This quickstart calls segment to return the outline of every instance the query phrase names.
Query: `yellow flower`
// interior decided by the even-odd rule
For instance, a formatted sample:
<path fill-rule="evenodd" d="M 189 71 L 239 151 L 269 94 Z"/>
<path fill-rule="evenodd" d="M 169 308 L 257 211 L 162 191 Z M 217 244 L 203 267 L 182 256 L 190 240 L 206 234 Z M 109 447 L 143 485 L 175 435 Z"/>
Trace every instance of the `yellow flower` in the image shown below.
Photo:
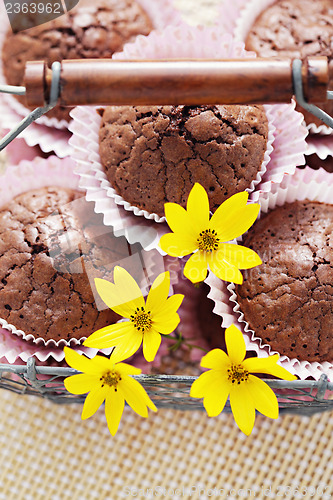
<path fill-rule="evenodd" d="M 146 303 L 139 287 L 130 274 L 123 268 L 116 266 L 114 270 L 114 284 L 102 279 L 95 279 L 96 288 L 100 296 L 107 306 L 118 314 L 130 320 L 105 327 L 95 332 L 84 342 L 85 346 L 101 349 L 117 346 L 113 355 L 114 359 L 126 359 L 135 353 L 143 342 L 143 355 L 148 362 L 153 361 L 161 342 L 161 335 L 167 335 L 174 331 L 180 320 L 177 311 L 183 299 L 184 295 L 178 294 L 168 297 L 170 286 L 170 272 L 164 272 L 156 278 L 149 292 Z"/>
<path fill-rule="evenodd" d="M 148 417 L 148 407 L 156 412 L 157 409 L 140 383 L 130 376 L 140 374 L 141 370 L 127 364 L 119 362 L 115 363 L 111 355 L 109 359 L 98 355 L 91 359 L 77 353 L 72 349 L 65 347 L 65 358 L 68 365 L 77 370 L 83 372 L 66 378 L 64 384 L 68 392 L 75 394 L 82 394 L 89 393 L 86 398 L 84 404 L 81 417 L 83 420 L 92 416 L 105 401 L 105 414 L 109 430 L 112 435 L 116 433 L 120 422 L 124 407 L 125 401 L 138 414 L 143 417 Z"/>
<path fill-rule="evenodd" d="M 270 387 L 262 380 L 250 373 L 269 374 L 285 380 L 295 380 L 296 377 L 277 364 L 279 358 L 278 354 L 264 358 L 251 358 L 245 359 L 246 349 L 242 333 L 233 324 L 225 332 L 228 355 L 220 349 L 214 349 L 204 356 L 201 361 L 201 366 L 211 370 L 201 374 L 197 380 L 192 384 L 190 395 L 195 398 L 204 398 L 203 403 L 209 417 L 218 416 L 222 411 L 230 394 L 231 409 L 238 427 L 247 435 L 251 433 L 254 425 L 255 417 L 255 409 L 269 418 L 276 419 L 278 415 L 278 404 L 276 396 Z"/>
<path fill-rule="evenodd" d="M 215 275 L 223 280 L 241 284 L 244 278 L 238 269 L 248 269 L 261 264 L 261 258 L 251 249 L 238 245 L 226 243 L 240 236 L 249 229 L 256 219 L 259 211 L 259 204 L 253 204 L 247 205 L 248 193 L 244 191 L 233 195 L 222 204 L 209 220 L 209 201 L 206 191 L 200 184 L 196 183 L 190 192 L 187 203 L 187 210 L 175 203 L 165 203 L 165 214 L 169 227 L 174 232 L 161 236 L 160 247 L 169 255 L 176 257 L 183 257 L 192 253 L 184 268 L 184 275 L 194 283 L 202 281 L 206 278 L 208 266 Z"/>

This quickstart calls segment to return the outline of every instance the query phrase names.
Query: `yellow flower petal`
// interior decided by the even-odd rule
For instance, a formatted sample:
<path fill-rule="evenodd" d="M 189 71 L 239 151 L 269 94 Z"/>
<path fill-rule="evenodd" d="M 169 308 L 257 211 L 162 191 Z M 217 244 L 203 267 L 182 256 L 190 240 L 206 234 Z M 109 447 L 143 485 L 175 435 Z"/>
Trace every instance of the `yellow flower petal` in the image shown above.
<path fill-rule="evenodd" d="M 231 244 L 222 244 L 218 250 L 219 258 L 221 258 L 232 265 L 233 265 L 239 269 L 249 269 L 257 266 L 261 264 L 262 262 L 258 254 L 251 249 L 241 245 Z"/>
<path fill-rule="evenodd" d="M 196 229 L 196 236 L 203 230 L 207 229 L 209 221 L 209 202 L 207 193 L 205 189 L 199 183 L 195 183 L 189 194 L 187 202 L 187 212 L 192 222 L 193 227 Z M 184 232 L 184 226 L 183 229 Z"/>
<path fill-rule="evenodd" d="M 105 413 L 109 431 L 113 437 L 115 435 L 118 429 L 119 425 L 123 412 L 125 403 L 124 399 L 122 395 L 119 391 L 110 390 L 107 395 L 105 405 Z"/>
<path fill-rule="evenodd" d="M 119 390 L 131 408 L 138 414 L 143 417 L 148 417 L 148 412 L 147 407 L 151 409 L 156 412 L 157 408 L 151 400 L 145 390 L 138 381 L 130 377 L 124 377 L 118 385 Z"/>
<path fill-rule="evenodd" d="M 219 278 L 225 281 L 232 282 L 238 284 L 242 284 L 243 280 L 242 275 L 237 267 L 227 262 L 224 258 L 224 254 L 218 250 L 209 255 L 208 259 L 208 263 L 209 267 L 213 273 Z"/>
<path fill-rule="evenodd" d="M 249 435 L 251 434 L 254 425 L 255 419 L 255 408 L 251 394 L 245 382 L 240 384 L 232 384 L 230 391 L 230 403 L 232 412 L 237 425 L 244 434 Z"/>
<path fill-rule="evenodd" d="M 107 306 L 115 312 L 121 316 L 129 317 L 133 309 L 130 302 L 128 302 L 128 298 L 125 297 L 123 293 L 121 295 L 115 284 L 103 279 L 96 278 L 94 281 L 95 283 L 96 289 L 99 295 Z"/>
<path fill-rule="evenodd" d="M 148 294 L 146 302 L 146 310 L 151 312 L 152 317 L 159 312 L 163 308 L 168 296 L 170 289 L 170 272 L 164 272 L 157 277 L 154 281 Z"/>
<path fill-rule="evenodd" d="M 160 321 L 154 321 L 153 324 L 153 328 L 161 334 L 163 335 L 167 335 L 171 333 L 176 329 L 180 322 L 180 318 L 178 314 L 176 313 L 172 313 L 174 314 L 171 314 L 166 318 Z"/>
<path fill-rule="evenodd" d="M 72 349 L 68 347 L 64 347 L 65 359 L 67 364 L 71 367 L 79 371 L 92 375 L 100 375 L 101 369 L 99 365 L 95 361 L 95 359 L 90 359 L 83 355 L 78 354 L 77 352 Z"/>
<path fill-rule="evenodd" d="M 175 233 L 184 234 L 190 238 L 190 240 L 196 239 L 197 233 L 196 224 L 193 226 L 191 218 L 184 208 L 179 205 L 175 203 L 166 203 L 164 206 L 165 212 L 165 216 L 168 224 L 171 230 Z"/>
<path fill-rule="evenodd" d="M 260 207 L 259 204 L 254 204 L 246 205 L 248 197 L 248 193 L 244 191 L 236 194 L 227 199 L 214 213 L 210 221 L 209 227 L 216 230 L 221 241 L 225 242 L 230 241 L 245 233 L 254 223 L 258 215 Z"/>
<path fill-rule="evenodd" d="M 93 359 L 94 363 L 99 367 L 100 371 L 100 373 L 104 373 L 106 372 L 114 369 L 114 363 L 108 358 L 104 356 L 96 355 Z"/>
<path fill-rule="evenodd" d="M 91 417 L 98 409 L 103 403 L 106 397 L 109 387 L 107 386 L 101 387 L 99 384 L 95 389 L 91 390 L 87 396 L 83 408 L 81 417 L 83 421 L 84 420 Z"/>
<path fill-rule="evenodd" d="M 84 346 L 94 348 L 101 349 L 115 346 L 123 342 L 125 337 L 126 337 L 130 334 L 132 334 L 135 329 L 131 321 L 125 321 L 108 326 L 96 331 L 85 340 L 83 344 Z"/>
<path fill-rule="evenodd" d="M 187 235 L 183 233 L 168 233 L 162 236 L 159 243 L 160 248 L 166 253 L 171 256 L 176 257 L 183 257 L 191 253 L 197 249 L 197 242 L 196 237 L 191 237 Z"/>
<path fill-rule="evenodd" d="M 229 383 L 222 383 L 220 384 L 214 384 L 206 393 L 203 403 L 209 417 L 214 417 L 220 414 L 224 408 L 229 394 Z"/>
<path fill-rule="evenodd" d="M 96 375 L 88 375 L 83 373 L 68 377 L 64 380 L 64 384 L 67 391 L 73 394 L 83 394 L 88 392 L 92 390 L 96 385 L 99 381 L 99 377 Z"/>
<path fill-rule="evenodd" d="M 180 306 L 183 300 L 184 296 L 184 295 L 180 294 L 176 294 L 169 297 L 163 306 L 164 307 L 160 311 L 156 312 L 153 318 L 154 323 L 161 323 L 166 320 L 169 319 L 170 315 L 174 315 L 176 313 Z"/>
<path fill-rule="evenodd" d="M 116 367 L 117 372 L 121 375 L 136 375 L 141 374 L 142 370 L 138 368 L 128 364 L 127 363 L 117 362 Z"/>
<path fill-rule="evenodd" d="M 117 363 L 122 361 L 128 358 L 134 354 L 140 348 L 143 338 L 143 334 L 134 330 L 133 332 L 123 337 L 122 342 L 117 344 L 111 355 L 110 359 L 111 359 L 113 363 Z"/>
<path fill-rule="evenodd" d="M 207 275 L 208 270 L 207 267 L 207 258 L 205 252 L 198 251 L 191 256 L 186 263 L 184 269 L 184 276 L 190 280 L 193 283 L 204 281 Z"/>
<path fill-rule="evenodd" d="M 278 418 L 279 411 L 277 399 L 275 394 L 271 388 L 263 381 L 257 377 L 249 374 L 249 378 L 246 384 L 251 394 L 255 408 L 261 413 L 266 416 L 270 418 L 274 419 Z"/>
<path fill-rule="evenodd" d="M 136 282 L 126 270 L 118 266 L 114 267 L 114 285 L 107 280 L 96 278 L 95 283 L 97 291 L 103 301 L 108 307 L 124 317 L 129 317 L 137 307 L 141 307 L 145 305 L 145 302 L 140 289 Z"/>
<path fill-rule="evenodd" d="M 278 359 L 280 355 L 276 354 L 265 358 L 249 358 L 243 361 L 243 368 L 252 373 L 269 374 L 282 379 L 291 381 L 297 379 L 297 377 L 293 375 L 288 371 L 284 368 L 277 364 Z"/>
<path fill-rule="evenodd" d="M 231 363 L 226 353 L 220 349 L 217 348 L 212 350 L 202 357 L 200 365 L 203 367 L 226 372 L 227 368 L 229 367 Z"/>
<path fill-rule="evenodd" d="M 143 354 L 145 359 L 149 362 L 153 361 L 160 346 L 161 342 L 161 335 L 157 331 L 152 328 L 150 330 L 144 333 L 143 338 Z"/>
<path fill-rule="evenodd" d="M 114 269 L 114 283 L 117 288 L 119 293 L 125 295 L 126 299 L 131 301 L 131 308 L 135 310 L 138 306 L 140 308 L 145 306 L 145 302 L 140 289 L 137 283 L 131 275 L 123 268 L 117 265 Z"/>
<path fill-rule="evenodd" d="M 224 377 L 220 372 L 214 370 L 210 370 L 201 374 L 192 384 L 190 392 L 190 396 L 196 398 L 200 398 L 204 397 L 207 392 L 209 391 L 212 386 L 215 386 L 223 383 Z"/>
<path fill-rule="evenodd" d="M 242 363 L 246 354 L 246 349 L 245 342 L 243 336 L 241 332 L 235 325 L 232 325 L 226 329 L 225 334 L 225 339 L 228 355 L 230 359 L 231 363 L 237 365 Z"/>

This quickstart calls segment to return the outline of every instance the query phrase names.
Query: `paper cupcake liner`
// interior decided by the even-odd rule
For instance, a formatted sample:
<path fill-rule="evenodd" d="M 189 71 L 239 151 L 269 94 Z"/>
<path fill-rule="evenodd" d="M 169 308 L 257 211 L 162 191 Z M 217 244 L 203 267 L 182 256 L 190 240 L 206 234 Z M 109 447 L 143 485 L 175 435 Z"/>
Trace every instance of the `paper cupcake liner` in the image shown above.
<path fill-rule="evenodd" d="M 274 184 L 281 183 L 285 175 L 292 175 L 297 171 L 296 167 L 305 164 L 305 157 L 304 155 L 307 150 L 307 146 L 306 139 L 308 135 L 307 129 L 302 125 L 303 121 L 303 115 L 295 110 L 296 103 L 292 100 L 290 104 L 274 105 L 272 113 L 274 117 L 273 122 L 275 129 L 275 138 L 273 144 L 273 151 L 266 172 L 263 176 L 262 181 L 250 195 L 250 199 L 254 199 L 257 191 L 269 192 Z"/>
<path fill-rule="evenodd" d="M 305 154 L 308 155 L 316 154 L 322 160 L 326 159 L 333 156 L 333 137 L 329 136 L 322 137 L 314 136 L 309 136 L 307 139 L 308 148 Z"/>
<path fill-rule="evenodd" d="M 307 143 L 308 147 L 306 153 L 306 161 L 309 166 L 314 170 L 322 170 L 329 173 L 333 179 L 332 165 L 333 167 L 333 136 L 329 135 L 323 136 L 324 135 L 318 136 L 310 135 L 307 139 Z"/>
<path fill-rule="evenodd" d="M 306 184 L 313 183 L 314 186 L 325 182 L 329 186 L 333 186 L 333 177 L 332 173 L 328 173 L 324 168 L 319 168 L 317 171 L 307 165 L 304 169 L 297 169 L 294 175 L 289 179 L 284 179 L 281 184 L 281 187 L 285 187 L 288 183 L 297 185 L 300 182 L 305 182 Z M 274 192 L 274 187 L 271 191 Z M 257 194 L 256 197 L 258 199 Z"/>
<path fill-rule="evenodd" d="M 11 331 L 4 328 L 0 328 L 0 357 L 10 364 L 26 362 L 29 357 L 35 357 L 39 361 L 48 363 L 53 360 L 59 363 L 64 360 L 64 352 L 63 348 L 59 347 L 50 348 L 50 346 L 36 344 L 36 343 L 27 341 L 17 335 L 13 335 Z M 75 349 L 79 354 L 84 354 L 91 358 L 93 358 L 99 351 L 96 349 L 89 348 L 78 345 L 71 348 Z M 101 352 L 107 355 L 111 353 L 112 349 L 103 349 Z"/>
<path fill-rule="evenodd" d="M 248 33 L 258 16 L 277 0 L 252 0 L 248 1 L 242 0 L 237 0 L 231 4 L 225 0 L 223 0 L 219 10 L 220 12 L 217 22 L 226 32 L 231 34 L 239 41 L 245 42 Z M 333 129 L 325 125 L 316 125 L 315 123 L 305 124 L 310 134 L 330 135 L 333 133 Z"/>
<path fill-rule="evenodd" d="M 73 189 L 79 189 L 78 184 L 79 179 L 73 170 L 73 161 L 68 158 L 61 160 L 54 156 L 47 159 L 36 158 L 33 162 L 23 161 L 17 166 L 6 170 L 0 186 L 0 192 L 1 206 L 4 206 L 16 196 L 31 189 L 36 189 L 47 186 L 60 186 Z M 18 356 L 25 361 L 31 354 L 36 355 L 39 360 L 43 360 L 50 356 L 58 360 L 62 359 L 61 351 L 64 345 L 76 346 L 80 344 L 82 340 L 86 338 L 54 341 L 50 340 L 46 341 L 41 338 L 36 338 L 31 334 L 27 334 L 13 325 L 8 323 L 5 319 L 0 319 L 0 326 L 15 339 L 11 339 L 7 334 L 0 349 L 0 354 L 4 356 L 11 361 Z M 178 283 L 179 263 L 177 259 L 169 257 L 163 258 L 157 251 L 151 252 L 142 251 L 138 257 L 141 266 L 145 268 L 146 280 L 142 290 L 145 296 L 148 292 L 148 286 L 163 270 L 170 270 L 171 284 Z M 22 343 L 18 342 L 17 336 Z"/>
<path fill-rule="evenodd" d="M 101 118 L 94 107 L 77 107 L 72 113 L 73 121 L 71 127 L 73 134 L 70 143 L 73 148 L 72 158 L 78 163 L 76 170 L 80 177 L 80 186 L 86 191 L 88 200 L 95 202 L 96 212 L 104 214 L 104 224 L 113 226 L 114 230 L 126 236 L 130 242 L 137 241 L 146 249 L 157 248 L 160 237 L 168 231 L 166 224 L 154 224 L 165 220 L 156 214 L 149 214 L 134 207 L 117 195 L 108 181 L 101 165 L 99 153 L 98 135 Z M 215 58 L 228 57 L 253 57 L 253 53 L 247 53 L 242 43 L 234 42 L 230 35 L 223 35 L 215 29 L 198 27 L 175 28 L 170 26 L 162 33 L 155 32 L 144 38 L 138 38 L 134 44 L 128 44 L 123 53 L 116 54 L 115 59 L 128 59 L 140 57 L 157 58 L 187 57 L 202 57 L 211 58 L 213 53 Z M 257 188 L 269 190 L 270 183 L 280 181 L 285 173 L 293 174 L 297 164 L 304 164 L 305 138 L 308 132 L 301 125 L 302 115 L 294 110 L 294 103 L 283 105 L 264 106 L 270 125 L 269 139 L 262 169 L 247 191 L 252 192 Z M 258 185 L 263 180 L 264 187 Z"/>
<path fill-rule="evenodd" d="M 238 19 L 242 10 L 247 4 L 249 0 L 235 0 L 231 3 L 227 0 L 221 0 L 219 6 L 218 13 L 216 21 L 216 25 L 220 27 L 220 28 L 224 33 L 228 33 L 234 36 L 234 33 Z"/>
<path fill-rule="evenodd" d="M 170 0 L 136 0 L 148 14 L 152 21 L 155 29 L 160 29 L 165 28 L 168 24 L 175 25 L 182 24 L 182 19 L 179 11 L 174 8 Z M 56 118 L 44 115 L 36 121 L 36 125 L 44 125 L 48 127 L 60 130 L 68 130 L 69 122 L 65 120 L 59 120 Z M 5 93 L 4 98 L 11 110 L 21 117 L 21 119 L 29 114 L 32 111 L 26 107 L 13 96 Z M 0 55 L 2 52 L 2 48 L 5 38 L 7 32 L 10 27 L 9 20 L 4 5 L 0 3 L 0 14 L 2 22 L 0 28 Z M 6 82 L 3 70 L 2 56 L 0 58 L 0 81 L 4 83 Z"/>
<path fill-rule="evenodd" d="M 329 174 L 325 172 L 315 172 L 308 167 L 303 170 L 298 170 L 295 176 L 285 176 L 281 185 L 274 185 L 270 193 L 260 193 L 257 199 L 261 206 L 261 213 L 266 213 L 276 207 L 299 200 L 310 199 L 308 200 L 332 204 L 333 194 L 333 185 Z M 243 332 L 247 350 L 254 350 L 259 358 L 278 353 L 260 338 L 256 336 L 246 320 L 237 301 L 234 284 L 226 284 L 210 273 L 206 281 L 210 288 L 208 297 L 215 301 L 214 312 L 222 317 L 222 326 L 226 328 L 233 324 L 240 328 Z M 301 379 L 312 378 L 318 381 L 322 374 L 326 374 L 330 380 L 333 380 L 333 362 L 316 362 L 302 361 L 282 355 L 279 363 Z"/>
<path fill-rule="evenodd" d="M 28 146 L 24 139 L 18 137 L 14 143 L 14 141 L 9 144 L 1 154 L 5 154 L 7 166 L 14 166 L 19 164 L 23 160 L 31 161 L 37 157 L 41 157 L 41 152 L 39 148 L 35 146 L 33 147 Z"/>
<path fill-rule="evenodd" d="M 51 350 L 47 347 L 36 347 L 36 344 L 27 342 L 13 335 L 7 330 L 0 328 L 0 364 L 21 365 L 25 364 L 30 357 L 36 358 L 38 366 L 46 366 L 69 367 L 65 361 L 65 354 L 63 349 L 55 349 Z M 162 343 L 153 362 L 148 363 L 144 358 L 140 351 L 124 361 L 142 370 L 143 374 L 150 374 L 152 370 L 160 367 L 162 358 L 168 354 L 168 348 L 162 338 Z M 82 354 L 91 359 L 98 355 L 104 354 L 109 357 L 113 348 L 98 350 L 79 345 L 70 347 L 80 355 Z M 41 379 L 42 375 L 38 375 L 38 378 Z"/>
<path fill-rule="evenodd" d="M 11 144 L 6 147 L 5 151 L 12 146 L 16 149 L 17 141 L 23 139 L 29 147 L 39 146 L 42 151 L 47 154 L 53 152 L 60 158 L 64 158 L 70 155 L 71 151 L 71 147 L 68 142 L 71 134 L 68 130 L 62 130 L 52 129 L 44 125 L 40 125 L 33 123 L 20 133 L 17 139 L 14 139 Z M 15 127 L 22 119 L 22 117 L 12 110 L 8 104 L 4 99 L 3 94 L 0 94 L 0 111 L 2 127 L 5 127 L 1 131 L 2 136 L 5 136 L 7 132 Z"/>

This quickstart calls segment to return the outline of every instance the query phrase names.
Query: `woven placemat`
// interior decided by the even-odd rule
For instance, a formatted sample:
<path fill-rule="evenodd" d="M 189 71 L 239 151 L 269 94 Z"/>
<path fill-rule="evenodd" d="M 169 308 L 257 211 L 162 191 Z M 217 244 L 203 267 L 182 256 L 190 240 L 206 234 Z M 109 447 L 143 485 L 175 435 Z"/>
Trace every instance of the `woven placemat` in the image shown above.
<path fill-rule="evenodd" d="M 307 417 L 285 415 L 274 421 L 258 416 L 252 436 L 247 437 L 238 430 L 231 415 L 223 414 L 216 418 L 208 418 L 204 412 L 184 412 L 163 409 L 144 420 L 126 407 L 118 433 L 113 438 L 108 432 L 102 408 L 88 421 L 80 421 L 80 405 L 58 405 L 36 397 L 17 395 L 1 389 L 0 438 L 0 500 L 97 500 L 125 498 L 201 498 L 269 498 L 297 498 L 296 493 L 300 491 L 303 498 L 327 498 L 333 493 L 330 486 L 333 473 L 333 462 L 331 458 L 333 446 L 333 416 L 328 413 Z"/>
<path fill-rule="evenodd" d="M 333 494 L 330 485 L 333 472 L 332 450 L 333 446 L 333 417 L 328 413 L 316 415 L 311 418 L 286 415 L 274 421 L 258 416 L 252 435 L 248 438 L 238 430 L 231 415 L 223 414 L 211 420 L 204 412 L 186 412 L 162 410 L 144 420 L 126 407 L 118 433 L 112 439 L 107 428 L 102 408 L 92 419 L 82 422 L 80 418 L 81 408 L 77 405 L 57 405 L 39 398 L 17 395 L 1 389 L 0 436 L 0 500 L 112 500 L 120 498 L 189 498 L 193 499 L 226 498 L 328 498 Z M 215 21 L 219 0 L 176 0 L 177 5 L 191 24 L 202 23 L 210 24 Z"/>

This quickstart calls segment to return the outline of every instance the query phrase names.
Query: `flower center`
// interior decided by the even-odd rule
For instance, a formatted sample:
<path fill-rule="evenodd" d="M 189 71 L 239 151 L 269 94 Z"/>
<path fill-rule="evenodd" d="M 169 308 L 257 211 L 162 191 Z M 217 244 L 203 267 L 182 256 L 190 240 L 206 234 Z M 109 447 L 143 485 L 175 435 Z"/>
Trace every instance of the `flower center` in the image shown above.
<path fill-rule="evenodd" d="M 227 370 L 228 374 L 228 378 L 232 383 L 232 384 L 236 383 L 239 384 L 248 380 L 249 374 L 250 373 L 241 366 L 243 365 L 231 365 L 231 367 Z"/>
<path fill-rule="evenodd" d="M 213 229 L 206 229 L 200 233 L 198 239 L 197 237 L 198 246 L 199 250 L 203 251 L 208 252 L 216 251 L 218 248 L 220 239 L 218 237 L 217 232 Z"/>
<path fill-rule="evenodd" d="M 101 387 L 104 387 L 104 385 L 107 385 L 111 387 L 114 387 L 115 391 L 117 391 L 117 385 L 120 380 L 121 382 L 121 377 L 119 373 L 110 371 L 110 372 L 105 373 L 100 379 L 101 383 Z"/>
<path fill-rule="evenodd" d="M 135 327 L 138 331 L 142 331 L 143 333 L 151 328 L 152 324 L 151 314 L 150 311 L 145 311 L 144 307 L 140 307 L 142 308 L 137 308 L 133 315 L 132 314 L 130 318 Z"/>

